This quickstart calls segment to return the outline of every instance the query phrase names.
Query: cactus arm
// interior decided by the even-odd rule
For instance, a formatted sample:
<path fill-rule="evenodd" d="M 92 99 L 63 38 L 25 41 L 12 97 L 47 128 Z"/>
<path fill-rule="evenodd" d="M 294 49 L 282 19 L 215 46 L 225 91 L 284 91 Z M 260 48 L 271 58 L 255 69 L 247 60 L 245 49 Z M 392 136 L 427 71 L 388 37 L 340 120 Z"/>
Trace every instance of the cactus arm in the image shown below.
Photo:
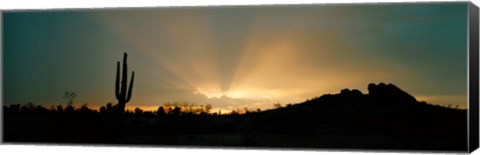
<path fill-rule="evenodd" d="M 124 53 L 122 73 L 121 86 L 121 92 L 120 94 L 121 100 L 125 100 L 126 95 L 127 83 L 127 55 L 128 54 Z"/>
<path fill-rule="evenodd" d="M 120 85 L 119 80 L 120 62 L 117 62 L 116 78 L 115 83 L 115 96 L 117 99 L 118 101 L 120 98 L 119 83 Z"/>
<path fill-rule="evenodd" d="M 133 70 L 132 75 L 130 82 L 128 93 L 127 97 L 126 102 L 129 102 L 131 98 L 134 81 L 134 77 L 135 73 Z"/>

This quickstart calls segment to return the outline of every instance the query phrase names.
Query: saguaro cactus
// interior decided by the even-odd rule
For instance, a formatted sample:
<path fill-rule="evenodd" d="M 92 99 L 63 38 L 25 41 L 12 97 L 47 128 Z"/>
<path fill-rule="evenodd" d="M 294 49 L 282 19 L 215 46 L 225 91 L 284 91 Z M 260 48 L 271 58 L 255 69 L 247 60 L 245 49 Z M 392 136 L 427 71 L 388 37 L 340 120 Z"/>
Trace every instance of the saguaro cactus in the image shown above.
<path fill-rule="evenodd" d="M 120 63 L 118 60 L 117 65 L 116 75 L 115 88 L 115 95 L 118 101 L 118 108 L 121 113 L 123 113 L 125 109 L 125 105 L 129 102 L 131 98 L 133 85 L 135 72 L 133 70 L 132 75 L 130 82 L 130 85 L 127 94 L 127 53 L 124 53 L 122 73 L 121 82 L 119 82 L 120 74 Z"/>

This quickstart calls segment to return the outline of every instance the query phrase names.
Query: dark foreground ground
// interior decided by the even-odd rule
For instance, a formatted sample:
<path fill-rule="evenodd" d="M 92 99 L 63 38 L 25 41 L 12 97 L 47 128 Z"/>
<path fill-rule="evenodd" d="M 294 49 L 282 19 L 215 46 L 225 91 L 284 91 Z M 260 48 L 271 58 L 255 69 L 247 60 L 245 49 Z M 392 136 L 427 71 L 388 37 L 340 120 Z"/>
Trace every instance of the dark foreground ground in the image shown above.
<path fill-rule="evenodd" d="M 167 146 L 171 145 L 206 146 L 271 147 L 305 148 L 366 149 L 413 150 L 467 151 L 467 111 L 458 109 L 436 106 L 416 101 L 416 99 L 392 85 L 369 85 L 369 94 L 364 94 L 359 91 L 344 89 L 341 93 L 332 95 L 325 95 L 311 99 L 301 103 L 266 111 L 251 112 L 244 114 L 217 115 L 203 112 L 186 112 L 177 106 L 176 110 L 151 112 L 137 111 L 121 115 L 108 108 L 101 111 L 95 111 L 84 107 L 76 109 L 49 110 L 41 107 L 29 107 L 4 106 L 4 142 L 11 143 L 65 143 L 88 144 L 131 144 Z"/>

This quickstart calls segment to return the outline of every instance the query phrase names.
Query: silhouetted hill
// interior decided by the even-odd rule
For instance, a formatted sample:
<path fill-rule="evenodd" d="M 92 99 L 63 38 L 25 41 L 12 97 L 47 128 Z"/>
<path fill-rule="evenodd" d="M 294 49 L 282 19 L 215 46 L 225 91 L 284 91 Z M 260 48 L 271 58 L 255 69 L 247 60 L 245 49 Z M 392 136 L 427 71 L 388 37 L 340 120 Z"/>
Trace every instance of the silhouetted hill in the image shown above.
<path fill-rule="evenodd" d="M 373 115 L 396 114 L 409 114 L 411 115 L 428 112 L 463 112 L 466 110 L 454 109 L 417 101 L 414 97 L 392 84 L 387 84 L 382 83 L 378 84 L 368 84 L 368 94 L 364 94 L 360 91 L 356 89 L 351 90 L 349 89 L 343 89 L 339 94 L 327 94 L 320 97 L 316 97 L 297 104 L 290 105 L 286 107 L 264 111 L 258 114 L 264 113 L 266 115 L 290 115 L 294 113 L 302 115 L 309 113 L 320 115 L 323 117 L 334 115 L 357 115 L 355 116 L 364 115 Z"/>
<path fill-rule="evenodd" d="M 247 122 L 256 124 L 256 128 L 261 128 L 270 133 L 301 135 L 318 135 L 359 136 L 363 135 L 378 136 L 384 136 L 394 139 L 395 143 L 402 143 L 400 144 L 388 144 L 388 142 L 376 141 L 370 142 L 371 146 L 366 143 L 364 148 L 369 148 L 374 145 L 377 148 L 425 149 L 425 145 L 430 145 L 427 149 L 466 149 L 466 110 L 448 108 L 417 101 L 414 97 L 392 84 L 379 83 L 381 84 L 368 84 L 368 93 L 364 95 L 361 91 L 354 89 L 353 90 L 343 89 L 339 94 L 328 94 L 308 100 L 304 102 L 280 108 L 249 114 Z M 432 144 L 423 144 L 430 140 L 433 140 Z M 359 146 L 355 144 L 351 146 L 355 148 Z M 348 144 L 349 140 L 345 140 L 344 143 Z M 343 145 L 344 148 L 350 145 Z"/>

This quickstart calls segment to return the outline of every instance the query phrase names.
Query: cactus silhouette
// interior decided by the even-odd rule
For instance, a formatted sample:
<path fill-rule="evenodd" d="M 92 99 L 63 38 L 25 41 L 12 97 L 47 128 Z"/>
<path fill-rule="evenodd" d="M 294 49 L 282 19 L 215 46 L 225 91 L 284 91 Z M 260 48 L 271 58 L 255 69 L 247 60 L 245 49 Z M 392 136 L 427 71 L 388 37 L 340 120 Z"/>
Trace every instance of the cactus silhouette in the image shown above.
<path fill-rule="evenodd" d="M 133 70 L 128 91 L 127 93 L 127 53 L 125 53 L 124 52 L 122 73 L 121 82 L 119 82 L 120 74 L 120 63 L 118 60 L 117 65 L 116 75 L 115 88 L 115 95 L 118 101 L 118 106 L 119 112 L 124 113 L 126 103 L 128 103 L 129 102 L 131 98 L 133 85 L 135 72 Z"/>

